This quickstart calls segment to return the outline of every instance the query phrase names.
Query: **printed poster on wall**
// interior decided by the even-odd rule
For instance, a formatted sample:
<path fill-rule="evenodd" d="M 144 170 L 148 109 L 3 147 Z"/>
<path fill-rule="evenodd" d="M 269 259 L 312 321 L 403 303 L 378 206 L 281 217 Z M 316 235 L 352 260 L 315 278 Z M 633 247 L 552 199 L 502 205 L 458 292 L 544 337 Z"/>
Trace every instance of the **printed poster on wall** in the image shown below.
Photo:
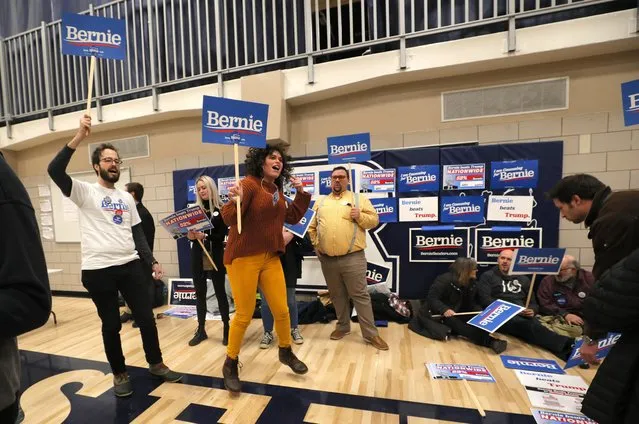
<path fill-rule="evenodd" d="M 491 180 L 490 187 L 493 189 L 518 188 L 536 188 L 538 181 L 538 160 L 519 160 L 515 161 L 511 161 L 491 162 Z"/>
<path fill-rule="evenodd" d="M 367 263 L 366 279 L 369 286 L 379 284 L 384 284 L 387 282 L 391 269 L 385 266 L 368 262 Z"/>
<path fill-rule="evenodd" d="M 426 226 L 419 228 L 409 228 L 410 237 L 409 242 L 410 262 L 453 262 L 458 257 L 467 257 L 469 248 L 469 228 L 456 228 L 452 226 L 448 228 L 441 228 L 439 225 L 432 228 Z"/>
<path fill-rule="evenodd" d="M 303 186 L 305 192 L 309 193 L 312 197 L 315 193 L 315 187 L 316 173 L 312 172 L 306 173 L 295 173 L 291 175 L 294 177 L 299 178 Z M 296 193 L 296 190 L 288 180 L 283 187 L 284 195 L 290 197 L 294 197 Z"/>
<path fill-rule="evenodd" d="M 622 104 L 624 116 L 624 126 L 639 125 L 639 80 L 635 80 L 633 81 L 625 82 L 621 84 L 622 100 Z"/>
<path fill-rule="evenodd" d="M 218 193 L 222 202 L 223 203 L 227 203 L 229 200 L 228 192 L 229 194 L 229 188 L 233 186 L 236 181 L 235 177 L 223 177 L 218 179 L 217 183 L 218 189 Z M 240 181 L 245 177 L 240 176 Z"/>
<path fill-rule="evenodd" d="M 438 208 L 438 197 L 415 197 L 413 198 L 399 198 L 399 218 L 400 222 L 436 221 L 438 220 L 439 213 Z"/>
<path fill-rule="evenodd" d="M 374 170 L 370 170 L 362 171 L 360 175 L 360 193 L 391 193 L 395 192 L 395 169 L 378 169 Z"/>
<path fill-rule="evenodd" d="M 521 248 L 539 248 L 542 244 L 542 228 L 500 227 L 494 227 L 492 228 L 475 228 L 475 242 L 474 257 L 478 264 L 487 265 L 492 265 L 496 263 L 500 252 L 505 249 L 509 249 L 513 250 Z"/>
<path fill-rule="evenodd" d="M 332 189 L 332 183 L 331 179 L 332 171 L 328 170 L 329 171 L 319 171 L 319 195 L 327 195 L 331 193 Z M 355 180 L 354 176 L 355 174 L 355 170 L 351 170 L 351 174 L 350 183 L 347 190 L 354 191 Z"/>
<path fill-rule="evenodd" d="M 440 222 L 445 223 L 483 223 L 485 220 L 484 208 L 485 210 L 485 199 L 481 196 L 451 196 L 449 197 L 441 197 L 440 202 Z"/>
<path fill-rule="evenodd" d="M 481 163 L 475 164 L 447 165 L 443 166 L 442 180 L 443 190 L 481 190 L 485 188 L 485 164 Z"/>
<path fill-rule="evenodd" d="M 439 191 L 440 168 L 439 165 L 415 165 L 407 167 L 400 167 L 397 169 L 398 173 L 398 193 L 417 192 Z"/>
<path fill-rule="evenodd" d="M 501 196 L 491 195 L 488 200 L 487 215 L 487 221 L 528 222 L 532 220 L 534 196 Z"/>
<path fill-rule="evenodd" d="M 397 198 L 378 198 L 376 199 L 371 199 L 372 206 L 374 207 L 378 215 L 380 223 L 392 223 L 397 222 Z"/>

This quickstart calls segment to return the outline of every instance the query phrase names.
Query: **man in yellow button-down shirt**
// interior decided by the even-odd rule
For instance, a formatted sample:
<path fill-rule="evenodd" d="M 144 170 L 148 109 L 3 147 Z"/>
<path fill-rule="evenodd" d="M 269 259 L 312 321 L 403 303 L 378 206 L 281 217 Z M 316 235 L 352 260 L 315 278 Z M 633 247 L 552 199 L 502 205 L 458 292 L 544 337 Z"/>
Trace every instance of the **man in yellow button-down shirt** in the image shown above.
<path fill-rule="evenodd" d="M 367 263 L 364 251 L 366 247 L 366 230 L 374 228 L 379 222 L 378 214 L 367 197 L 358 195 L 348 190 L 349 180 L 349 173 L 342 165 L 333 169 L 331 176 L 331 194 L 316 200 L 313 209 L 317 212 L 309 227 L 308 232 L 321 265 L 322 269 L 336 313 L 338 322 L 336 328 L 331 334 L 330 339 L 338 340 L 350 333 L 350 308 L 349 297 L 353 302 L 357 313 L 361 331 L 366 342 L 381 350 L 388 350 L 388 345 L 381 339 L 375 326 L 370 297 L 368 293 L 366 277 Z"/>

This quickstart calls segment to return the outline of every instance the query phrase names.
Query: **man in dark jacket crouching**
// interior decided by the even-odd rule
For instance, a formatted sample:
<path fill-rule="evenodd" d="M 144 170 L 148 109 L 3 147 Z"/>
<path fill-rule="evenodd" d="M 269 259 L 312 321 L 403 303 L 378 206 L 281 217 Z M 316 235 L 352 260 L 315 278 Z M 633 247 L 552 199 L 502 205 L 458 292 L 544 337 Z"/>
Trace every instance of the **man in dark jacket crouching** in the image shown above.
<path fill-rule="evenodd" d="M 564 218 L 574 223 L 584 223 L 589 230 L 588 236 L 592 241 L 595 257 L 593 272 L 596 281 L 592 291 L 583 304 L 584 324 L 584 342 L 580 350 L 582 358 L 589 363 L 596 364 L 597 340 L 605 337 L 609 331 L 623 333 L 598 371 L 582 403 L 582 413 L 601 424 L 625 424 L 636 423 L 639 418 L 639 191 L 631 190 L 615 192 L 591 175 L 579 174 L 563 178 L 548 194 Z"/>

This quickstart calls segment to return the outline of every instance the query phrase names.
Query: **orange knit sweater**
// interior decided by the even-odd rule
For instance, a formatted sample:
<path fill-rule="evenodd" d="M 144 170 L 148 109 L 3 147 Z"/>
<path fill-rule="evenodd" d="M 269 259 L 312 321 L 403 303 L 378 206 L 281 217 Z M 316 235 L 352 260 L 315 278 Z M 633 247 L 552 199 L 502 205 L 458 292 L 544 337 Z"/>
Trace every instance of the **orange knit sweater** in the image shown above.
<path fill-rule="evenodd" d="M 235 258 L 255 255 L 260 253 L 273 252 L 279 254 L 284 253 L 285 247 L 282 232 L 284 222 L 292 224 L 298 223 L 304 215 L 310 203 L 311 195 L 305 192 L 298 192 L 293 202 L 287 207 L 283 193 L 280 189 L 278 202 L 274 205 L 273 201 L 274 185 L 265 182 L 261 184 L 261 179 L 251 176 L 246 176 L 241 182 L 243 194 L 241 205 L 242 233 L 238 234 L 237 228 L 236 203 L 229 201 L 222 209 L 222 216 L 225 223 L 230 227 L 228 239 L 224 255 L 224 264 L 229 265 Z"/>

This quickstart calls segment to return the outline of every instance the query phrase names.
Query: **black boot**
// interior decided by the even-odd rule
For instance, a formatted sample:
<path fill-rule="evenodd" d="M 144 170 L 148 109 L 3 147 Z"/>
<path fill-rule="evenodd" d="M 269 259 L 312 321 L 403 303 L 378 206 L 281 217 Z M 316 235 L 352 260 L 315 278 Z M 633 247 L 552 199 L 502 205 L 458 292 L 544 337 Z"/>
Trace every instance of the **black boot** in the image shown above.
<path fill-rule="evenodd" d="M 195 346 L 197 345 L 204 340 L 208 338 L 208 337 L 204 328 L 205 327 L 198 327 L 197 331 L 195 332 L 194 336 L 189 342 L 189 346 Z"/>
<path fill-rule="evenodd" d="M 281 363 L 286 365 L 290 367 L 296 374 L 304 374 L 308 372 L 307 366 L 295 356 L 290 346 L 285 348 L 281 347 L 279 349 L 279 359 Z"/>
<path fill-rule="evenodd" d="M 229 329 L 230 329 L 229 322 L 227 321 L 224 322 L 223 335 L 223 345 L 226 346 L 228 345 Z"/>
<path fill-rule="evenodd" d="M 239 362 L 239 358 L 234 360 L 227 356 L 225 362 L 223 366 L 223 377 L 225 388 L 230 391 L 236 393 L 241 391 L 241 383 L 239 379 L 238 366 L 242 367 Z"/>

